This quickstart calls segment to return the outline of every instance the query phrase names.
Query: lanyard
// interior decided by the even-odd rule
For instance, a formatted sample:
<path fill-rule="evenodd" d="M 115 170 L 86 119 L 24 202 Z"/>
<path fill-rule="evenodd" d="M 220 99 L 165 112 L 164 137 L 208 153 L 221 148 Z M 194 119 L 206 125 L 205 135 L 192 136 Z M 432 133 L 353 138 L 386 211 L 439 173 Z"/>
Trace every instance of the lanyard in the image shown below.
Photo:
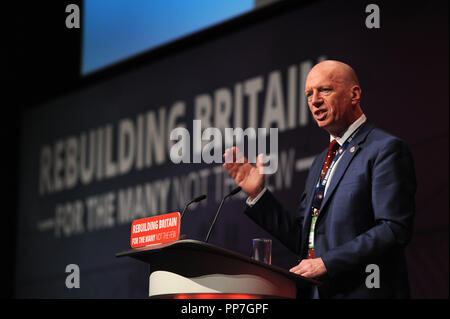
<path fill-rule="evenodd" d="M 348 147 L 348 146 L 355 136 L 358 130 L 355 130 L 342 146 L 338 149 L 337 153 L 329 167 L 322 181 L 320 181 L 320 175 L 315 190 L 314 199 L 312 204 L 313 214 L 319 213 L 315 211 L 317 211 L 320 207 L 321 204 L 324 197 L 325 188 L 331 173 L 335 165 L 340 157 Z"/>

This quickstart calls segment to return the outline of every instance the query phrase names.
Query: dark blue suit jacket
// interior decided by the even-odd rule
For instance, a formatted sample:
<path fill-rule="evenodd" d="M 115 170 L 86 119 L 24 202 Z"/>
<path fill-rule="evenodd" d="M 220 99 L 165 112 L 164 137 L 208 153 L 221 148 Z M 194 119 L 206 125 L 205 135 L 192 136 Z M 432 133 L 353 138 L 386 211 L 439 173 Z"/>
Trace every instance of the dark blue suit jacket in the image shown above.
<path fill-rule="evenodd" d="M 326 193 L 315 228 L 315 257 L 321 257 L 327 269 L 327 274 L 318 279 L 325 283 L 319 289 L 320 298 L 409 298 L 409 289 L 406 264 L 403 251 L 412 236 L 416 185 L 414 166 L 411 154 L 406 144 L 399 139 L 375 127 L 367 121 L 361 127 L 339 162 Z M 311 206 L 315 188 L 327 150 L 324 150 L 313 162 L 306 181 L 305 190 L 300 199 L 300 206 L 295 214 L 286 211 L 268 190 L 253 207 L 247 207 L 246 214 L 302 258 L 306 258 L 311 215 Z M 366 272 L 366 267 L 372 263 L 379 267 L 380 288 L 369 288 L 365 285 L 370 272 Z M 354 145 L 354 152 L 349 151 Z"/>

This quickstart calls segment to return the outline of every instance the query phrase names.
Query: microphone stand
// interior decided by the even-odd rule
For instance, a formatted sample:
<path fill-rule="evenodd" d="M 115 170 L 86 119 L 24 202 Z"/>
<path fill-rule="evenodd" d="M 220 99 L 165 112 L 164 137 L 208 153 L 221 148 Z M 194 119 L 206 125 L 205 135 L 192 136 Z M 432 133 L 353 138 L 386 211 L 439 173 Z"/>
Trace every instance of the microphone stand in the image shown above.
<path fill-rule="evenodd" d="M 236 187 L 238 188 L 233 189 L 230 193 L 223 198 L 216 213 L 215 217 L 209 230 L 205 239 L 206 244 L 207 243 L 214 227 L 217 219 L 222 207 L 225 200 L 229 197 L 241 191 L 241 187 Z"/>

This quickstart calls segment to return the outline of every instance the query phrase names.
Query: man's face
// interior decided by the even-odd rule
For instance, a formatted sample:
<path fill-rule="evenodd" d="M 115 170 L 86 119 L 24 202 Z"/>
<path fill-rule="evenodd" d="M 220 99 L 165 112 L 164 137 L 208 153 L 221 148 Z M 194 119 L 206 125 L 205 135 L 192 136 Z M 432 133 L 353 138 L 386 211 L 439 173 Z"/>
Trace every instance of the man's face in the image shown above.
<path fill-rule="evenodd" d="M 311 70 L 307 78 L 305 88 L 305 94 L 308 100 L 308 105 L 313 116 L 319 127 L 325 129 L 333 136 L 337 136 L 350 125 L 349 119 L 352 112 L 351 91 L 344 83 L 338 72 L 324 68 L 318 68 Z"/>

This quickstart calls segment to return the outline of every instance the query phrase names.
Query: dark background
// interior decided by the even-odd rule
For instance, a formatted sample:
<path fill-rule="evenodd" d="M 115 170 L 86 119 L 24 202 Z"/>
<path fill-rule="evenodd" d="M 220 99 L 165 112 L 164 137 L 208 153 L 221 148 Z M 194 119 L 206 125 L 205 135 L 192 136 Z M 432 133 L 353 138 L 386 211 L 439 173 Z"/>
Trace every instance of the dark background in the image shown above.
<path fill-rule="evenodd" d="M 413 151 L 419 187 L 416 198 L 417 208 L 416 227 L 413 239 L 406 251 L 413 298 L 448 298 L 448 77 L 448 1 L 434 1 L 420 4 L 401 2 L 379 4 L 382 12 L 382 25 L 377 43 L 385 43 L 387 50 L 382 47 L 373 50 L 373 56 L 365 59 L 375 61 L 372 67 L 377 68 L 377 59 L 382 60 L 382 56 L 400 52 L 406 43 L 410 52 L 388 66 L 393 74 L 400 74 L 409 85 L 399 85 L 402 90 L 396 90 L 398 78 L 379 78 L 375 73 L 371 80 L 379 85 L 377 92 L 387 91 L 386 96 L 369 94 L 374 87 L 367 87 L 365 91 L 372 105 L 385 105 L 387 95 L 390 106 L 377 111 L 372 108 L 366 111 L 372 122 L 407 141 Z M 1 78 L 4 91 L 2 107 L 2 139 L 4 143 L 2 155 L 4 175 L 2 198 L 4 203 L 2 241 L 4 249 L 2 260 L 2 274 L 12 274 L 4 277 L 6 289 L 1 289 L 3 297 L 13 297 L 13 278 L 15 253 L 15 234 L 17 218 L 20 129 L 21 112 L 36 108 L 40 104 L 149 63 L 218 38 L 259 23 L 265 19 L 321 1 L 292 1 L 249 15 L 244 19 L 238 20 L 167 46 L 155 52 L 148 53 L 98 74 L 83 79 L 79 77 L 81 34 L 80 29 L 65 29 L 65 6 L 70 3 L 78 3 L 83 11 L 80 1 L 10 2 L 4 9 L 3 30 L 6 46 L 2 53 L 6 74 Z M 390 24 L 396 26 L 395 33 L 385 36 Z M 362 2 L 355 11 L 361 12 L 367 3 Z M 415 100 L 408 110 L 408 105 L 396 106 Z M 358 52 L 350 50 L 357 60 Z M 335 38 L 336 44 L 343 39 Z M 345 17 L 341 18 L 345 25 Z M 352 61 L 351 55 L 347 58 Z"/>

